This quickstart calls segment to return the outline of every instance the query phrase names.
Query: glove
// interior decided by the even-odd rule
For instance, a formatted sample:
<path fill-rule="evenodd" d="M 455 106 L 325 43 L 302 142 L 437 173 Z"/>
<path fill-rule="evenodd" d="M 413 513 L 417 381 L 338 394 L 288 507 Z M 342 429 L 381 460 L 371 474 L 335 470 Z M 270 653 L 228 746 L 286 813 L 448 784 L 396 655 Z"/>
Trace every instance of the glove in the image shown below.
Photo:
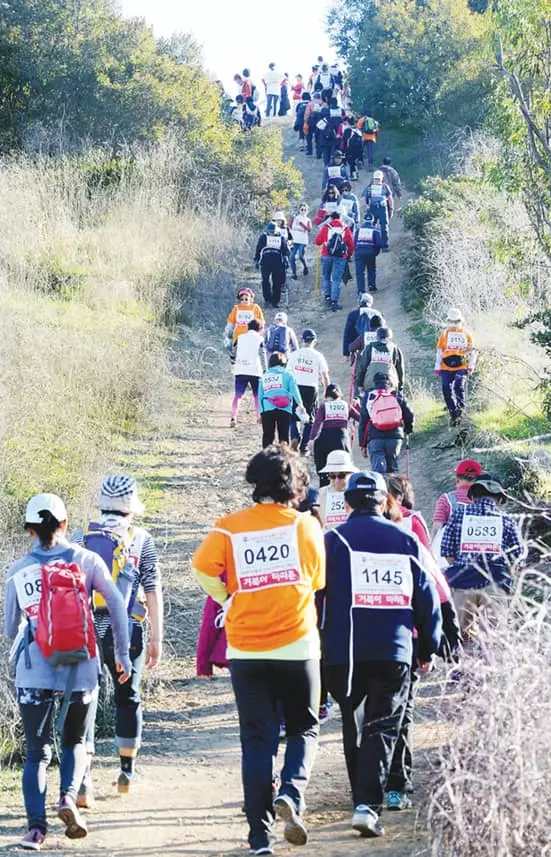
<path fill-rule="evenodd" d="M 232 343 L 232 340 L 228 337 L 224 337 L 223 340 L 223 347 L 227 349 L 231 347 Z"/>

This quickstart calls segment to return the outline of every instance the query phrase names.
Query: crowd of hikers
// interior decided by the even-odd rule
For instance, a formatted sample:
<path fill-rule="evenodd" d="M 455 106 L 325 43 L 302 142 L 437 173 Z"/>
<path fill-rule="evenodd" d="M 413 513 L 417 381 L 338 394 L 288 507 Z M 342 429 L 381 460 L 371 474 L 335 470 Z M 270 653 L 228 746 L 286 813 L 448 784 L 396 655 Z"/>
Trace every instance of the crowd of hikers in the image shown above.
<path fill-rule="evenodd" d="M 192 557 L 192 570 L 207 596 L 198 640 L 197 675 L 211 677 L 214 667 L 229 667 L 239 717 L 245 811 L 251 854 L 273 854 L 277 818 L 282 821 L 285 840 L 299 847 L 307 842 L 305 794 L 313 767 L 320 726 L 337 703 L 341 713 L 343 747 L 352 801 L 352 828 L 364 837 L 384 836 L 382 810 L 399 811 L 412 807 L 413 777 L 412 732 L 415 697 L 420 675 L 431 672 L 437 656 L 449 665 L 449 677 L 461 681 L 461 647 L 476 644 L 477 624 L 490 618 L 495 604 L 507 600 L 525 549 L 515 520 L 501 509 L 508 498 L 501 484 L 474 459 L 461 459 L 450 477 L 450 489 L 436 500 L 431 531 L 416 507 L 409 469 L 409 440 L 416 418 L 405 394 L 406 368 L 403 354 L 384 315 L 375 305 L 377 255 L 389 250 L 389 226 L 402 190 L 399 175 L 387 157 L 374 169 L 379 124 L 366 108 L 359 116 L 350 111 L 343 72 L 318 58 L 306 83 L 299 74 L 293 87 L 272 62 L 263 78 L 267 116 L 287 113 L 295 100 L 295 128 L 303 154 L 321 159 L 321 201 L 314 218 L 302 202 L 287 222 L 285 212 L 276 212 L 258 239 L 253 260 L 261 274 L 263 308 L 249 286 L 239 288 L 223 334 L 235 381 L 229 426 L 238 430 L 242 400 L 250 386 L 262 441 L 245 468 L 253 504 L 218 519 Z M 64 501 L 55 494 L 41 493 L 29 499 L 23 522 L 31 547 L 9 570 L 5 591 L 4 614 L 26 747 L 23 788 L 28 830 L 20 846 L 38 852 L 47 838 L 46 770 L 51 759 L 54 728 L 61 732 L 60 794 L 57 812 L 71 840 L 87 836 L 85 810 L 93 804 L 92 766 L 99 677 L 104 666 L 113 677 L 119 794 L 131 793 L 142 728 L 140 682 L 144 666 L 154 667 L 161 657 L 163 604 L 157 552 L 152 536 L 133 521 L 145 511 L 132 475 L 107 475 L 99 488 L 96 519 L 70 533 Z M 343 323 L 342 356 L 350 367 L 350 389 L 344 392 L 331 379 L 330 364 L 311 326 L 295 332 L 280 304 L 291 280 L 309 277 L 308 244 L 316 226 L 324 300 L 331 311 L 341 310 L 340 290 L 354 259 L 358 303 Z M 475 349 L 459 308 L 451 307 L 436 346 L 436 368 L 452 427 L 460 424 L 467 405 L 467 376 L 475 370 Z M 260 125 L 257 90 L 247 69 L 235 76 L 241 113 L 254 110 Z M 359 196 L 351 190 L 363 166 L 369 170 L 369 180 Z M 355 448 L 370 466 L 360 470 L 352 460 Z M 277 769 L 278 748 L 285 737 L 283 767 Z M 400 455 L 406 445 L 406 474 L 400 473 Z M 56 724 L 56 697 L 63 699 Z M 276 310 L 268 325 L 263 312 Z"/>

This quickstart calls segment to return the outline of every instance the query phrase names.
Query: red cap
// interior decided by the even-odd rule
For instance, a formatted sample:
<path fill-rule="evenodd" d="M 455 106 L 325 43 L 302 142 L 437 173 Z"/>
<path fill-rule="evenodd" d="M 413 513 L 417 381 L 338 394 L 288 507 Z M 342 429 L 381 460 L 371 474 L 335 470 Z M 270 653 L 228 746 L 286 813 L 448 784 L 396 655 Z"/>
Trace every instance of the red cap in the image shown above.
<path fill-rule="evenodd" d="M 481 465 L 478 461 L 470 459 L 464 459 L 459 462 L 456 467 L 455 474 L 458 478 L 462 476 L 474 478 L 479 476 L 483 473 L 483 469 Z"/>

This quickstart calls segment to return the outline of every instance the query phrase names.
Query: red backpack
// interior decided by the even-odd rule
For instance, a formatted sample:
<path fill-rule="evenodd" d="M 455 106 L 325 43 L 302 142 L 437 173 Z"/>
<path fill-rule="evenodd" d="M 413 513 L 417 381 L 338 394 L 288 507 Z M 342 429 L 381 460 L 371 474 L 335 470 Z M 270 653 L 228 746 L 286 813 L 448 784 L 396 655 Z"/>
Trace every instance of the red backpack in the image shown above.
<path fill-rule="evenodd" d="M 394 429 L 402 425 L 403 421 L 402 409 L 395 395 L 390 390 L 379 390 L 376 397 L 371 406 L 370 413 L 370 421 L 374 428 L 379 430 L 386 431 Z"/>
<path fill-rule="evenodd" d="M 49 563 L 41 565 L 41 592 L 34 638 L 42 654 L 52 666 L 73 665 L 96 656 L 96 641 L 93 621 L 84 573 L 74 560 L 74 554 L 72 550 L 65 555 Z"/>

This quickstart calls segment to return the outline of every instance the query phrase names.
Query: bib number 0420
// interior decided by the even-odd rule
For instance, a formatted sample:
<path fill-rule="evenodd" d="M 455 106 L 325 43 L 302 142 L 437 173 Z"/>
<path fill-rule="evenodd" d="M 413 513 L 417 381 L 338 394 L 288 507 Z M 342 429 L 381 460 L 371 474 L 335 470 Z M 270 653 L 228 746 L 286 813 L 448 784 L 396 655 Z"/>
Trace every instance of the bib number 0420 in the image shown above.
<path fill-rule="evenodd" d="M 292 525 L 267 530 L 241 533 L 232 535 L 236 573 L 240 591 L 254 591 L 284 585 L 300 583 L 302 579 L 296 528 Z"/>
<path fill-rule="evenodd" d="M 252 548 L 245 549 L 243 553 L 246 565 L 252 565 L 256 563 L 274 562 L 279 559 L 284 560 L 289 558 L 290 552 L 290 547 L 285 543 L 280 545 L 269 545 L 266 547 L 261 546 L 256 553 Z"/>

